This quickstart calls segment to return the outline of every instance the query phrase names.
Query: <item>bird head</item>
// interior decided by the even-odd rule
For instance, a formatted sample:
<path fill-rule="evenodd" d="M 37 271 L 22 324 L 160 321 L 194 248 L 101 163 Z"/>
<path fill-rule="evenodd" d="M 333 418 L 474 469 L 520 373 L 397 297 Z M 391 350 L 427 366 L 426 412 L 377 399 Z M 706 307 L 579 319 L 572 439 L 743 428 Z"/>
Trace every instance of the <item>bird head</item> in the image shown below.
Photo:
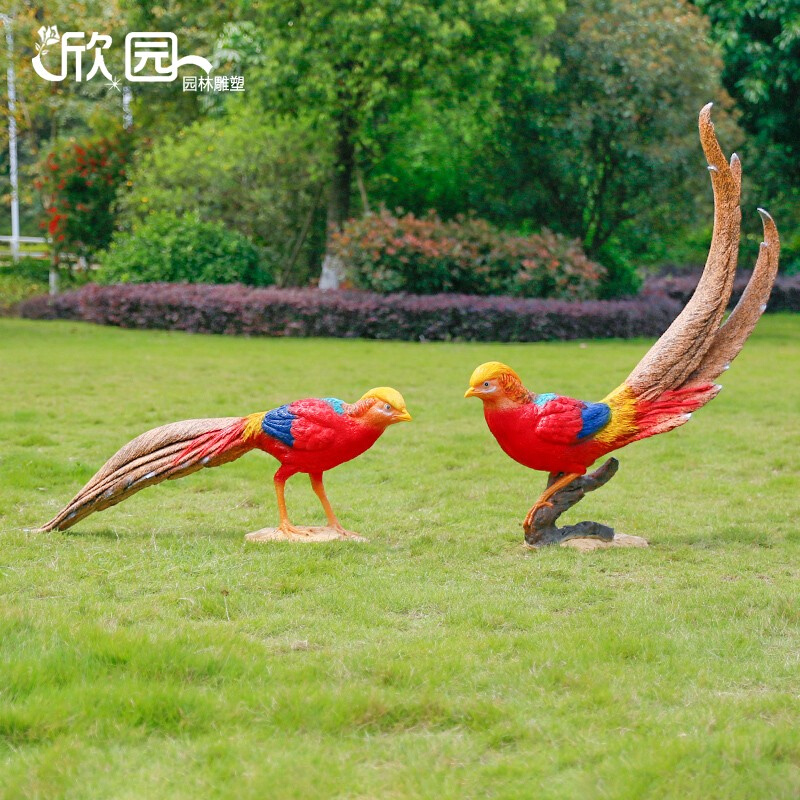
<path fill-rule="evenodd" d="M 378 427 L 384 428 L 396 423 L 413 420 L 402 396 L 398 391 L 390 387 L 378 387 L 370 390 L 361 397 L 357 404 L 366 407 L 363 417 L 364 420 Z"/>
<path fill-rule="evenodd" d="M 494 361 L 485 363 L 475 369 L 470 379 L 469 386 L 463 397 L 478 397 L 486 404 L 497 406 L 508 404 L 517 404 L 525 402 L 530 398 L 530 394 L 515 371 L 503 363 Z"/>

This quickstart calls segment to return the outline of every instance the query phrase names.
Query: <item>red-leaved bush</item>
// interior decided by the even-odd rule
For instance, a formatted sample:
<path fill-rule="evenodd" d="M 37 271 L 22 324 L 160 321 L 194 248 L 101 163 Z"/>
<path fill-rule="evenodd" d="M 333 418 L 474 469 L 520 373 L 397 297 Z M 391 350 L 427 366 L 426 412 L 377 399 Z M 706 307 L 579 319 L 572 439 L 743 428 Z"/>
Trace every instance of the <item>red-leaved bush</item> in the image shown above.
<path fill-rule="evenodd" d="M 329 337 L 414 340 L 538 341 L 592 338 L 656 336 L 663 332 L 680 310 L 679 304 L 662 294 L 643 299 L 575 301 L 550 300 L 441 294 L 428 296 L 405 294 L 380 294 L 357 291 L 322 292 L 315 289 L 248 288 L 241 285 L 166 284 L 127 284 L 107 286 L 91 285 L 50 298 L 44 295 L 24 302 L 20 310 L 22 316 L 34 319 L 70 319 L 129 328 L 178 330 L 201 333 L 276 336 L 324 336 Z"/>
<path fill-rule="evenodd" d="M 700 273 L 676 276 L 651 277 L 645 281 L 642 291 L 643 296 L 666 295 L 683 306 L 688 302 L 695 290 L 700 278 Z M 767 308 L 769 312 L 786 311 L 800 312 L 800 274 L 786 275 L 777 275 L 770 297 Z M 736 305 L 752 273 L 743 271 L 735 279 L 730 305 Z"/>
<path fill-rule="evenodd" d="M 341 232 L 332 236 L 333 251 L 344 261 L 349 278 L 357 287 L 383 293 L 404 291 L 419 294 L 432 294 L 442 292 L 568 299 L 589 299 L 597 296 L 599 285 L 605 274 L 604 268 L 588 259 L 579 243 L 545 229 L 541 233 L 523 237 L 505 232 L 474 216 L 462 216 L 450 221 L 443 221 L 433 213 L 421 218 L 408 214 L 399 217 L 383 211 L 348 221 Z"/>

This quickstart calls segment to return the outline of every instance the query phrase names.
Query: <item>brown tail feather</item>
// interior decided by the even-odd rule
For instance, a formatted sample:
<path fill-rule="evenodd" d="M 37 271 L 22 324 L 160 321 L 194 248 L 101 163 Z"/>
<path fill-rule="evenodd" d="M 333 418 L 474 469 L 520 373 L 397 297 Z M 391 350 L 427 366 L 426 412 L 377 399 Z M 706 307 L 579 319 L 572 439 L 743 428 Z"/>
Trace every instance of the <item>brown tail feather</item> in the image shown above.
<path fill-rule="evenodd" d="M 711 103 L 701 110 L 699 121 L 700 137 L 704 152 L 709 163 L 715 205 L 714 228 L 708 257 L 704 271 L 694 295 L 678 317 L 644 357 L 625 382 L 637 396 L 652 401 L 665 391 L 680 387 L 691 373 L 697 368 L 710 345 L 723 316 L 732 291 L 737 259 L 741 213 L 739 205 L 741 167 L 738 158 L 734 154 L 729 165 L 716 138 L 710 116 Z"/>
<path fill-rule="evenodd" d="M 235 427 L 241 432 L 242 417 L 187 420 L 165 425 L 142 434 L 120 449 L 93 477 L 62 511 L 42 527 L 42 531 L 65 530 L 92 513 L 103 510 L 118 503 L 144 488 L 166 480 L 179 478 L 205 467 L 214 467 L 238 458 L 252 448 L 233 435 Z M 195 443 L 207 443 L 224 431 L 224 446 L 209 450 L 194 450 Z"/>
<path fill-rule="evenodd" d="M 714 381 L 724 372 L 743 347 L 766 307 L 779 266 L 780 244 L 777 228 L 771 216 L 762 209 L 758 209 L 762 219 L 764 230 L 764 237 L 753 273 L 741 297 L 734 310 L 715 335 L 708 350 L 699 366 L 686 380 L 685 386 Z"/>
<path fill-rule="evenodd" d="M 765 239 L 752 277 L 741 300 L 725 324 L 720 325 L 731 296 L 737 262 L 741 216 L 739 204 L 741 188 L 741 164 L 735 153 L 728 164 L 717 140 L 710 117 L 711 103 L 700 112 L 699 126 L 701 142 L 709 165 L 715 204 L 714 227 L 708 258 L 697 289 L 681 313 L 640 362 L 624 383 L 636 397 L 646 401 L 655 401 L 665 393 L 687 387 L 710 385 L 739 353 L 765 307 L 778 269 L 779 243 L 777 230 L 771 217 L 760 209 L 765 231 Z M 706 403 L 716 393 L 708 393 Z"/>

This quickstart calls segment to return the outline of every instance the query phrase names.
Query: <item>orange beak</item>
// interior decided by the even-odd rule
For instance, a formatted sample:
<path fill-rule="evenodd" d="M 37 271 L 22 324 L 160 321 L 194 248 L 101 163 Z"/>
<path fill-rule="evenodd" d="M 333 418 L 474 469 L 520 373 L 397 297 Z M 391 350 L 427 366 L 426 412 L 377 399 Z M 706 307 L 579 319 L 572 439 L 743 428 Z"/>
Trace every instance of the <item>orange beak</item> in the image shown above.
<path fill-rule="evenodd" d="M 475 397 L 473 396 L 478 396 L 478 392 L 472 387 L 470 386 L 466 391 L 464 395 L 464 398 Z"/>

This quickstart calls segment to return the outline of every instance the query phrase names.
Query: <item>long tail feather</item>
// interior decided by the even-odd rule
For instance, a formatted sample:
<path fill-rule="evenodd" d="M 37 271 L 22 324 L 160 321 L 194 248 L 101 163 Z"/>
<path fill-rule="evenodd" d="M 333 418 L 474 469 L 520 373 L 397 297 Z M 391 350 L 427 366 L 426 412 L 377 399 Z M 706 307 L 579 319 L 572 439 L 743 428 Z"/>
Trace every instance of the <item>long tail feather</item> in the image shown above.
<path fill-rule="evenodd" d="M 711 120 L 711 103 L 701 110 L 699 121 L 701 143 L 709 165 L 715 204 L 714 226 L 711 245 L 703 274 L 694 295 L 669 328 L 653 346 L 625 381 L 638 397 L 648 400 L 654 399 L 665 391 L 678 388 L 699 365 L 712 343 L 714 334 L 720 324 L 731 295 L 737 262 L 741 213 L 739 206 L 741 178 L 741 167 L 738 157 L 734 154 L 729 165 L 718 143 Z"/>
<path fill-rule="evenodd" d="M 689 385 L 714 381 L 727 369 L 735 357 L 739 354 L 766 307 L 779 266 L 780 244 L 777 228 L 771 216 L 762 209 L 758 209 L 762 219 L 764 230 L 764 240 L 761 244 L 757 261 L 752 275 L 736 307 L 715 335 L 701 363 L 687 379 L 684 385 Z"/>
<path fill-rule="evenodd" d="M 205 467 L 214 467 L 234 460 L 253 448 L 241 438 L 247 418 L 221 418 L 188 420 L 165 425 L 142 434 L 121 448 L 92 478 L 60 513 L 42 527 L 42 531 L 65 530 L 91 514 L 109 508 L 144 488 L 166 480 L 179 478 Z"/>
<path fill-rule="evenodd" d="M 778 270 L 780 243 L 775 223 L 767 212 L 759 209 L 764 227 L 764 238 L 753 274 L 737 306 L 725 322 L 721 323 L 731 295 L 737 262 L 740 228 L 741 163 L 735 153 L 728 164 L 716 138 L 708 104 L 700 113 L 699 125 L 701 142 L 709 164 L 715 205 L 714 228 L 707 261 L 695 293 L 671 326 L 651 348 L 623 384 L 605 399 L 613 411 L 607 441 L 617 448 L 634 441 L 676 428 L 688 421 L 692 413 L 715 397 L 721 388 L 715 381 L 741 350 L 765 308 Z"/>

